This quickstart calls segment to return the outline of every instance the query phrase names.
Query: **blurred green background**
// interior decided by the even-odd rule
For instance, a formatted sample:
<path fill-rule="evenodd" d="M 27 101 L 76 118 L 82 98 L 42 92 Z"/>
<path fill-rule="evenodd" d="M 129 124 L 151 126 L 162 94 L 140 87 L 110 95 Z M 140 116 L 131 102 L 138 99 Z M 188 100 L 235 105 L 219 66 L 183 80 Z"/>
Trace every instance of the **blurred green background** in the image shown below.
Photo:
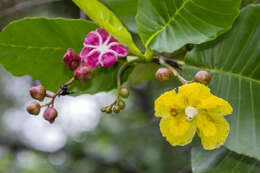
<path fill-rule="evenodd" d="M 131 96 L 127 101 L 127 108 L 119 114 L 107 115 L 100 113 L 99 109 L 103 106 L 111 103 L 115 97 L 112 93 L 101 93 L 94 95 L 84 95 L 76 97 L 67 96 L 57 100 L 57 107 L 59 115 L 55 123 L 51 125 L 47 122 L 43 120 L 42 115 L 34 117 L 26 113 L 25 108 L 32 100 L 29 96 L 29 88 L 33 85 L 38 84 L 38 81 L 34 81 L 28 76 L 18 78 L 13 76 L 0 67 L 0 168 L 0 173 L 167 173 L 187 173 L 191 172 L 190 160 L 190 146 L 184 147 L 173 147 L 167 143 L 160 133 L 159 126 L 159 119 L 153 116 L 153 100 L 165 91 L 174 87 L 177 81 L 173 81 L 163 84 L 153 80 L 131 88 Z M 11 21 L 25 17 L 37 17 L 41 16 L 52 17 L 79 18 L 86 18 L 70 0 L 0 0 L 0 28 L 2 29 Z M 103 0 L 122 20 L 128 28 L 134 34 L 137 30 L 134 18 L 136 12 L 137 0 Z"/>

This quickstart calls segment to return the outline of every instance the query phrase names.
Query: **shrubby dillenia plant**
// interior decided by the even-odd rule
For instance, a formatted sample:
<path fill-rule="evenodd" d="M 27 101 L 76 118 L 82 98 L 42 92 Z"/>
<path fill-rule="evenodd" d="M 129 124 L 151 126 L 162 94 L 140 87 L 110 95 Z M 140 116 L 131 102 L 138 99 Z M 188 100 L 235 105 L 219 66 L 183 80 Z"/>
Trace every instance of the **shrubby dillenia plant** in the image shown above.
<path fill-rule="evenodd" d="M 185 145 L 191 142 L 196 131 L 201 138 L 204 149 L 214 149 L 222 145 L 228 136 L 229 130 L 229 123 L 221 116 L 227 115 L 232 113 L 232 108 L 228 102 L 211 94 L 210 89 L 206 86 L 210 79 L 210 74 L 205 71 L 199 71 L 195 76 L 194 81 L 187 81 L 180 75 L 176 69 L 165 61 L 164 57 L 158 56 L 157 58 L 159 62 L 165 68 L 159 68 L 155 75 L 157 79 L 163 82 L 169 80 L 172 76 L 176 76 L 183 85 L 179 90 L 177 95 L 175 90 L 165 93 L 155 101 L 155 115 L 161 117 L 160 127 L 163 136 L 173 145 Z M 97 68 L 113 67 L 118 60 L 118 57 L 126 57 L 129 51 L 128 47 L 118 42 L 112 35 L 108 33 L 102 28 L 98 28 L 87 35 L 84 41 L 83 47 L 79 55 L 70 48 L 67 51 L 63 58 L 64 65 L 70 70 L 74 70 L 74 75 L 72 79 L 58 90 L 55 95 L 50 95 L 46 93 L 46 89 L 41 85 L 32 87 L 30 91 L 32 98 L 43 101 L 46 96 L 51 98 L 50 102 L 44 105 L 34 102 L 27 107 L 27 111 L 33 115 L 38 115 L 42 107 L 47 107 L 43 115 L 44 118 L 52 124 L 57 116 L 57 112 L 54 106 L 54 101 L 57 96 L 66 95 L 70 94 L 67 87 L 72 84 L 75 79 L 81 82 L 88 82 Z M 111 113 L 118 113 L 125 107 L 125 103 L 121 98 L 127 98 L 129 94 L 128 89 L 121 86 L 120 79 L 121 76 L 119 72 L 118 79 L 118 95 L 116 99 L 112 104 L 101 109 L 102 112 Z M 135 60 L 124 64 L 122 68 L 125 68 L 133 62 L 139 62 Z M 203 85 L 198 83 L 206 84 Z"/>
<path fill-rule="evenodd" d="M 260 70 L 259 65 L 260 55 L 259 42 L 260 18 L 260 5 L 249 5 L 240 12 L 240 0 L 232 0 L 228 1 L 216 0 L 212 4 L 207 0 L 188 1 L 165 0 L 161 1 L 153 0 L 145 0 L 139 1 L 136 19 L 138 33 L 145 48 L 143 52 L 136 46 L 130 33 L 112 11 L 97 0 L 73 0 L 86 14 L 96 24 L 82 20 L 31 18 L 25 19 L 11 24 L 0 34 L 0 46 L 11 48 L 7 51 L 23 48 L 28 51 L 28 55 L 22 55 L 24 59 L 34 54 L 32 49 L 39 50 L 39 54 L 45 51 L 49 51 L 51 58 L 44 55 L 38 55 L 49 59 L 48 66 L 41 63 L 35 62 L 33 68 L 39 67 L 43 70 L 51 66 L 56 68 L 57 74 L 47 79 L 44 73 L 28 69 L 16 71 L 13 67 L 19 62 L 4 60 L 0 61 L 6 69 L 15 75 L 23 75 L 28 74 L 41 81 L 42 85 L 32 87 L 30 93 L 33 98 L 39 101 L 49 98 L 49 102 L 42 105 L 35 101 L 26 108 L 31 115 L 38 115 L 45 106 L 43 117 L 52 124 L 57 116 L 57 111 L 54 105 L 56 97 L 72 94 L 93 93 L 109 91 L 117 87 L 117 97 L 112 104 L 101 108 L 101 112 L 112 113 L 118 113 L 125 108 L 125 99 L 129 97 L 129 92 L 125 84 L 126 78 L 131 72 L 139 78 L 143 76 L 143 81 L 155 78 L 161 82 L 166 82 L 175 77 L 180 81 L 179 87 L 164 93 L 154 101 L 155 116 L 160 117 L 160 129 L 162 134 L 172 146 L 182 146 L 190 143 L 196 134 L 200 137 L 203 148 L 207 150 L 215 149 L 223 145 L 229 134 L 231 121 L 231 136 L 226 145 L 229 149 L 260 159 L 260 152 L 255 148 L 252 153 L 249 146 L 245 147 L 245 141 L 239 142 L 238 134 L 243 131 L 249 135 L 259 133 L 255 128 L 251 131 L 239 127 L 240 112 L 245 113 L 244 121 L 251 121 L 249 114 L 253 116 L 260 111 L 255 104 L 259 98 L 256 93 L 259 89 Z M 48 23 L 59 29 L 68 42 L 60 44 L 60 40 L 55 43 L 55 38 L 47 43 L 41 39 L 35 42 L 33 38 L 34 31 L 29 39 L 29 45 L 22 46 L 12 40 L 7 40 L 8 35 L 12 34 L 14 26 L 40 26 Z M 46 93 L 46 89 L 54 92 L 57 87 L 49 80 L 57 80 L 59 84 L 63 83 L 55 94 Z M 158 64 L 155 74 L 146 74 L 152 71 L 150 64 Z M 51 37 L 49 28 L 43 28 L 41 34 Z M 251 106 L 242 108 L 245 99 L 250 102 Z M 228 122 L 223 116 L 233 114 Z M 31 64 L 26 61 L 22 67 L 30 67 Z M 1 55 L 6 59 L 10 56 L 8 52 Z M 17 34 L 22 33 L 26 27 L 22 27 Z M 146 69 L 138 70 L 141 64 Z M 72 27 L 78 28 L 78 32 L 70 28 Z M 63 54 L 63 68 L 61 58 Z M 0 53 L 4 50 L 0 48 Z M 146 71 L 145 75 L 142 70 Z"/>

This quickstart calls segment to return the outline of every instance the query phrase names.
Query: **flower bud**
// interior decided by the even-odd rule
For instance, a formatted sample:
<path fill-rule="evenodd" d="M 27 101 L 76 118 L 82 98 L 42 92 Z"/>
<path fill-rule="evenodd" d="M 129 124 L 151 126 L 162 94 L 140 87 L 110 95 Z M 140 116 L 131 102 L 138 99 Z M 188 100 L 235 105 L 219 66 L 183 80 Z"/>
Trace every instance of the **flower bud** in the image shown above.
<path fill-rule="evenodd" d="M 125 107 L 125 102 L 123 100 L 119 100 L 117 104 L 120 108 L 122 111 Z"/>
<path fill-rule="evenodd" d="M 48 122 L 53 123 L 55 120 L 57 116 L 57 112 L 55 108 L 51 107 L 50 107 L 46 108 L 46 109 L 43 116 L 45 120 L 50 121 Z"/>
<path fill-rule="evenodd" d="M 120 93 L 120 97 L 121 96 L 124 98 L 128 98 L 129 94 L 129 92 L 127 88 L 122 88 L 124 87 L 120 88 L 119 95 Z"/>
<path fill-rule="evenodd" d="M 40 112 L 41 107 L 39 103 L 38 102 L 35 102 L 31 103 L 31 104 L 27 106 L 27 112 L 30 114 L 34 115 L 38 115 Z"/>
<path fill-rule="evenodd" d="M 112 113 L 112 105 L 108 106 L 105 107 L 105 112 L 108 113 Z"/>
<path fill-rule="evenodd" d="M 81 60 L 80 56 L 75 52 L 71 50 L 73 49 L 68 49 L 66 53 L 63 58 L 63 62 L 65 66 L 66 67 L 71 70 L 75 70 L 79 65 Z"/>
<path fill-rule="evenodd" d="M 106 107 L 103 107 L 99 110 L 102 112 L 106 112 Z"/>
<path fill-rule="evenodd" d="M 197 72 L 194 78 L 195 78 L 195 81 L 205 84 L 208 84 L 210 80 L 210 73 L 206 71 L 201 71 Z"/>
<path fill-rule="evenodd" d="M 93 69 L 90 68 L 86 66 L 79 66 L 74 72 L 74 77 L 75 79 L 80 81 L 81 82 L 86 82 L 92 78 Z"/>
<path fill-rule="evenodd" d="M 121 109 L 119 105 L 115 105 L 113 108 L 113 112 L 115 113 L 119 113 Z"/>
<path fill-rule="evenodd" d="M 35 100 L 43 101 L 46 95 L 46 89 L 41 85 L 37 85 L 39 86 L 33 86 L 30 90 L 30 94 L 32 98 L 37 99 Z"/>
<path fill-rule="evenodd" d="M 161 68 L 157 70 L 156 75 L 156 79 L 162 82 L 164 82 L 170 80 L 171 76 L 172 76 L 172 72 L 167 68 Z"/>

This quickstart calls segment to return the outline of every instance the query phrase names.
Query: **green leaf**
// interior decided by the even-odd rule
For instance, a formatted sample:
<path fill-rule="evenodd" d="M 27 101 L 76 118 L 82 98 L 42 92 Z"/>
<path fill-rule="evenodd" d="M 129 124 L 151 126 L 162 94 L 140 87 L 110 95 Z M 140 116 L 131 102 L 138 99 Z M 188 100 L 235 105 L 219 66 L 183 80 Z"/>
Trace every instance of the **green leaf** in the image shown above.
<path fill-rule="evenodd" d="M 155 76 L 156 71 L 160 68 L 160 66 L 156 64 L 152 63 L 148 64 L 137 64 L 133 71 L 129 77 L 128 82 L 129 82 L 133 85 L 139 84 L 145 81 L 151 80 L 155 80 L 156 79 Z"/>
<path fill-rule="evenodd" d="M 234 111 L 232 115 L 227 117 L 231 125 L 231 130 L 228 139 L 224 145 L 231 150 L 253 157 L 260 159 L 260 125 L 260 115 L 259 117 L 260 108 L 259 104 L 260 100 L 260 21 L 260 5 L 250 5 L 242 10 L 241 14 L 235 23 L 232 30 L 218 39 L 214 41 L 197 46 L 194 50 L 187 55 L 185 60 L 186 64 L 184 67 L 184 75 L 193 80 L 193 76 L 199 69 L 207 69 L 211 74 L 211 78 L 210 87 L 217 96 L 224 98 L 230 102 Z"/>
<path fill-rule="evenodd" d="M 133 32 L 137 33 L 137 26 L 135 20 L 135 16 L 136 16 L 138 0 L 119 0 L 121 1 L 115 0 L 102 0 L 102 2 L 104 2 L 109 5 L 109 6 L 113 11 L 127 27 L 131 32 Z"/>
<path fill-rule="evenodd" d="M 145 46 L 150 48 L 159 52 L 172 52 L 180 48 L 186 44 L 189 43 L 199 44 L 214 39 L 231 28 L 232 24 L 239 13 L 240 0 L 216 0 L 212 1 L 208 0 L 140 0 L 136 18 L 138 29 L 143 42 Z"/>
<path fill-rule="evenodd" d="M 79 8 L 86 13 L 87 16 L 91 19 L 98 25 L 103 28 L 112 35 L 120 42 L 126 45 L 128 45 L 129 48 L 132 53 L 138 56 L 143 57 L 143 55 L 139 49 L 138 49 L 133 41 L 131 34 L 130 34 L 121 22 L 114 14 L 114 13 L 97 0 L 73 0 L 74 3 L 78 5 Z"/>
<path fill-rule="evenodd" d="M 215 150 L 209 151 L 204 150 L 200 145 L 200 147 L 196 146 L 198 147 L 192 147 L 191 153 L 191 157 L 192 169 L 193 173 L 250 173 L 256 173 L 260 172 L 260 164 L 257 160 L 241 155 L 235 153 L 228 150 L 223 147 L 219 149 Z"/>
<path fill-rule="evenodd" d="M 62 62 L 62 58 L 68 48 L 72 48 L 74 51 L 79 52 L 83 46 L 84 39 L 89 32 L 96 29 L 98 27 L 91 22 L 84 20 L 58 19 L 36 18 L 26 18 L 26 19 L 13 22 L 4 29 L 0 34 L 0 64 L 2 64 L 6 70 L 16 76 L 30 75 L 34 79 L 39 79 L 44 86 L 49 90 L 55 92 L 59 87 L 61 85 L 67 82 L 74 74 L 65 68 Z M 94 93 L 104 91 L 108 91 L 116 87 L 116 74 L 119 68 L 120 62 L 116 66 L 109 68 L 99 68 L 94 74 L 93 78 L 90 82 L 82 84 L 78 83 L 73 84 L 72 89 L 78 93 L 76 94 L 85 93 Z"/>

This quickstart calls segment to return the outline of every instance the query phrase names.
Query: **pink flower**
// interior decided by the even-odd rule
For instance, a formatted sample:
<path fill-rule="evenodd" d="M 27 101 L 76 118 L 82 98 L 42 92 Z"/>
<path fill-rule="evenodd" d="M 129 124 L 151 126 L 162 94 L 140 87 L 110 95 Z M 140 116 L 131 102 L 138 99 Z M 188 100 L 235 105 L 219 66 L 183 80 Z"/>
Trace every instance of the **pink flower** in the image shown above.
<path fill-rule="evenodd" d="M 119 56 L 120 57 L 125 57 L 127 56 L 129 51 L 128 47 L 125 46 L 121 44 L 116 40 L 102 28 L 100 28 L 96 30 L 89 33 L 85 39 L 84 43 L 84 47 L 81 51 L 80 55 L 82 59 L 82 64 L 87 66 L 91 68 L 95 68 L 99 66 L 100 65 L 104 67 L 108 67 L 113 66 L 117 61 Z"/>

